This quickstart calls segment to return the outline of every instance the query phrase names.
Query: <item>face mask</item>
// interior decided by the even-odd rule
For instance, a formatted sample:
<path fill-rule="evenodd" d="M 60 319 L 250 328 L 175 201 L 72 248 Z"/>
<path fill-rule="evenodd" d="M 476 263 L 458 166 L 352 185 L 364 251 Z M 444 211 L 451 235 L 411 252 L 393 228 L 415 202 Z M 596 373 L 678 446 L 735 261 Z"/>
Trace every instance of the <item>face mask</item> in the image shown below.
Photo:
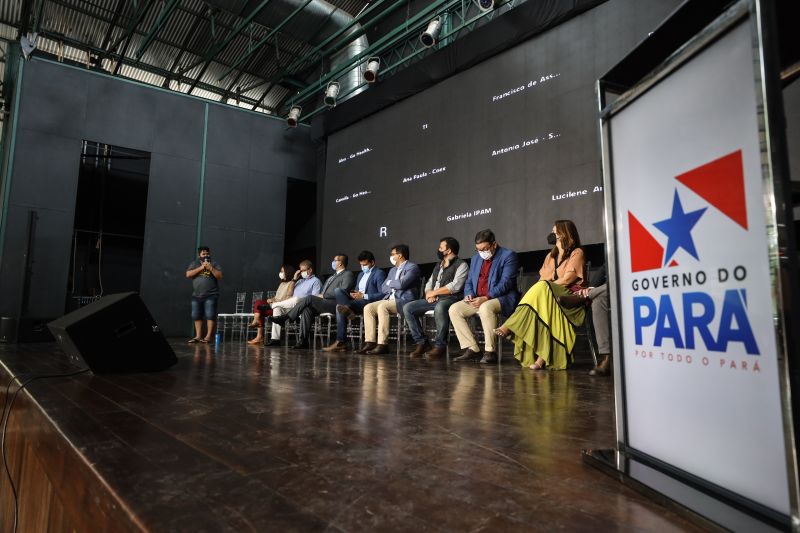
<path fill-rule="evenodd" d="M 370 266 L 366 266 L 362 265 L 361 268 L 362 272 L 364 273 L 368 273 L 371 271 L 371 267 Z"/>
<path fill-rule="evenodd" d="M 439 260 L 440 261 L 444 260 L 445 256 L 445 252 L 439 251 L 437 249 L 437 256 Z"/>
<path fill-rule="evenodd" d="M 333 262 L 332 260 L 331 266 L 332 270 L 336 271 L 337 269 L 337 262 L 335 259 Z"/>
<path fill-rule="evenodd" d="M 308 271 L 303 271 L 301 272 L 301 276 L 303 279 L 307 279 L 309 276 L 310 275 Z"/>
<path fill-rule="evenodd" d="M 493 254 L 494 253 L 490 250 L 485 250 L 487 251 L 479 251 L 479 256 L 484 260 L 488 260 L 492 258 Z"/>
<path fill-rule="evenodd" d="M 390 263 L 394 266 L 396 265 L 397 261 L 395 256 L 393 255 L 391 256 L 390 257 Z"/>
<path fill-rule="evenodd" d="M 282 271 L 277 275 L 279 275 L 279 279 L 284 280 L 286 279 L 286 276 L 284 272 Z"/>
<path fill-rule="evenodd" d="M 547 237 L 547 243 L 552 246 L 555 246 L 557 243 L 557 238 L 556 234 L 551 232 Z"/>

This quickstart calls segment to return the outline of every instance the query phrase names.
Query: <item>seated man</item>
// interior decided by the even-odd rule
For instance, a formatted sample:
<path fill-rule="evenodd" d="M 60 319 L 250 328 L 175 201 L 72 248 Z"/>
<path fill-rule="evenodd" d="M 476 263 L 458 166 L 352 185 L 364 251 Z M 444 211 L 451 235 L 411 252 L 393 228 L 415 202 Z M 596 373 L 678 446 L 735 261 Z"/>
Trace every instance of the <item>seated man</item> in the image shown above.
<path fill-rule="evenodd" d="M 403 306 L 404 316 L 416 344 L 416 349 L 409 354 L 411 358 L 421 357 L 423 354 L 430 358 L 446 355 L 447 341 L 450 324 L 448 312 L 450 306 L 463 298 L 463 291 L 469 268 L 468 264 L 457 256 L 460 246 L 457 240 L 451 237 L 445 237 L 440 240 L 437 253 L 439 261 L 436 265 L 425 287 L 424 298 L 410 302 Z M 437 334 L 432 348 L 422 328 L 420 317 L 430 310 L 434 311 Z"/>
<path fill-rule="evenodd" d="M 593 376 L 610 376 L 612 369 L 612 360 L 610 339 L 611 335 L 610 328 L 610 300 L 608 291 L 606 266 L 604 264 L 591 278 L 591 286 L 578 292 L 574 295 L 566 295 L 558 298 L 559 303 L 566 308 L 576 307 L 591 302 L 592 312 L 592 320 L 599 354 L 602 358 L 597 367 L 588 373 Z"/>
<path fill-rule="evenodd" d="M 299 264 L 299 269 L 293 274 L 292 279 L 294 286 L 292 296 L 284 300 L 271 303 L 272 317 L 277 317 L 283 315 L 294 307 L 300 299 L 311 295 L 320 293 L 322 285 L 319 279 L 315 276 L 312 262 L 308 260 L 304 260 Z M 272 321 L 271 335 L 271 339 L 267 346 L 275 346 L 280 344 L 281 325 L 276 321 Z"/>
<path fill-rule="evenodd" d="M 485 354 L 479 362 L 484 363 L 497 362 L 498 358 L 495 348 L 495 335 L 494 331 L 497 326 L 497 314 L 511 316 L 520 298 L 517 289 L 518 261 L 516 252 L 501 247 L 496 243 L 495 236 L 490 229 L 478 231 L 475 238 L 475 245 L 477 252 L 473 257 L 464 290 L 465 299 L 452 305 L 449 314 L 463 353 L 453 361 L 461 361 L 477 359 L 481 352 L 477 341 L 466 320 L 478 313 L 484 333 Z"/>
<path fill-rule="evenodd" d="M 356 288 L 352 293 L 338 287 L 335 291 L 336 302 L 337 334 L 336 341 L 323 349 L 323 351 L 334 352 L 347 352 L 346 333 L 348 320 L 356 314 L 361 314 L 365 306 L 373 301 L 384 299 L 384 295 L 381 289 L 387 275 L 380 269 L 375 267 L 375 258 L 373 253 L 369 251 L 363 251 L 359 254 L 358 259 L 361 269 L 356 284 Z"/>
<path fill-rule="evenodd" d="M 334 274 L 326 280 L 320 293 L 298 299 L 297 304 L 283 316 L 273 316 L 271 320 L 281 325 L 290 320 L 294 321 L 300 319 L 300 339 L 293 347 L 297 349 L 306 349 L 310 347 L 310 338 L 314 316 L 324 313 L 334 313 L 336 308 L 335 289 L 340 288 L 348 291 L 353 288 L 355 279 L 353 272 L 347 270 L 348 258 L 345 254 L 335 255 L 331 264 Z"/>
<path fill-rule="evenodd" d="M 376 355 L 388 353 L 388 341 L 390 316 L 395 314 L 402 313 L 402 306 L 406 303 L 414 300 L 418 297 L 421 272 L 417 265 L 409 261 L 409 246 L 400 243 L 392 248 L 390 259 L 393 266 L 382 285 L 383 297 L 380 301 L 370 303 L 364 307 L 364 317 L 365 345 L 356 353 Z M 376 341 L 376 327 L 377 329 L 377 344 Z"/>

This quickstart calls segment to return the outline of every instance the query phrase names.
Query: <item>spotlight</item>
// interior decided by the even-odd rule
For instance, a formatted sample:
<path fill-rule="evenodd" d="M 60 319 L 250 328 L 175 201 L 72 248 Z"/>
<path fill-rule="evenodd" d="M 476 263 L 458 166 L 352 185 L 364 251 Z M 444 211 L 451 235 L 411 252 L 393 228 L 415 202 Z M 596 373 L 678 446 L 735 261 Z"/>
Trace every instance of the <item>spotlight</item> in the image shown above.
<path fill-rule="evenodd" d="M 496 0 L 475 0 L 480 10 L 487 12 L 492 10 L 495 8 Z"/>
<path fill-rule="evenodd" d="M 301 115 L 302 107 L 296 105 L 291 107 L 286 120 L 288 127 L 292 128 L 297 127 L 300 115 Z"/>
<path fill-rule="evenodd" d="M 369 83 L 373 83 L 377 80 L 377 75 L 380 65 L 380 57 L 370 57 L 367 63 L 367 67 L 364 73 L 365 80 Z"/>
<path fill-rule="evenodd" d="M 430 21 L 425 32 L 424 31 L 420 37 L 421 44 L 426 47 L 430 47 L 436 44 L 438 36 L 441 30 L 441 20 L 438 16 Z"/>
<path fill-rule="evenodd" d="M 330 82 L 327 87 L 325 91 L 324 102 L 326 106 L 331 107 L 336 107 L 336 99 L 339 93 L 340 89 L 340 84 L 337 82 Z"/>

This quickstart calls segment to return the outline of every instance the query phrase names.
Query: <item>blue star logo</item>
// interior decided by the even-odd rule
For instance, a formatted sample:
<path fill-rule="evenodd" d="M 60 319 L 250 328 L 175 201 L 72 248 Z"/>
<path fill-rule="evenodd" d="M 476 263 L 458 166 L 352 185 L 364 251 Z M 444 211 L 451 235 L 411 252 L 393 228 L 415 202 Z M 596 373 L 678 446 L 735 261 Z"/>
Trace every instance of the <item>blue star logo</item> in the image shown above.
<path fill-rule="evenodd" d="M 698 210 L 686 213 L 683 208 L 676 188 L 673 203 L 671 218 L 654 223 L 654 226 L 668 237 L 668 242 L 663 265 L 667 264 L 678 249 L 682 248 L 696 259 L 699 259 L 691 234 L 691 230 L 699 220 L 707 208 L 703 208 Z"/>

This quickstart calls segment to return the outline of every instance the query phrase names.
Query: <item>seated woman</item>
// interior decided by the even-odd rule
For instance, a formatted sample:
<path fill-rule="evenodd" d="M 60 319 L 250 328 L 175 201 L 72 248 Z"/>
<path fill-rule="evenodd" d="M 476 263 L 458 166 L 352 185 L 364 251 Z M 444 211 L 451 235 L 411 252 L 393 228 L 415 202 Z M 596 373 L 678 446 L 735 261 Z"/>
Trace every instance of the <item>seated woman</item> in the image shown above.
<path fill-rule="evenodd" d="M 499 336 L 512 337 L 515 347 L 515 356 L 523 366 L 537 371 L 546 366 L 551 369 L 565 369 L 571 360 L 576 337 L 573 327 L 581 325 L 585 317 L 585 307 L 566 309 L 558 303 L 557 298 L 582 288 L 585 283 L 585 262 L 577 229 L 571 220 L 559 220 L 554 223 L 552 232 L 548 237 L 548 244 L 555 245 L 540 270 L 540 280 L 528 290 L 511 316 L 494 332 Z"/>
<path fill-rule="evenodd" d="M 294 279 L 295 269 L 292 265 L 282 265 L 279 273 L 279 277 L 281 281 L 273 298 L 255 301 L 253 310 L 254 316 L 253 322 L 248 326 L 257 328 L 257 336 L 248 342 L 248 344 L 257 344 L 263 341 L 263 336 L 265 320 L 265 316 L 272 315 L 271 304 L 286 300 L 292 297 L 295 283 Z"/>

